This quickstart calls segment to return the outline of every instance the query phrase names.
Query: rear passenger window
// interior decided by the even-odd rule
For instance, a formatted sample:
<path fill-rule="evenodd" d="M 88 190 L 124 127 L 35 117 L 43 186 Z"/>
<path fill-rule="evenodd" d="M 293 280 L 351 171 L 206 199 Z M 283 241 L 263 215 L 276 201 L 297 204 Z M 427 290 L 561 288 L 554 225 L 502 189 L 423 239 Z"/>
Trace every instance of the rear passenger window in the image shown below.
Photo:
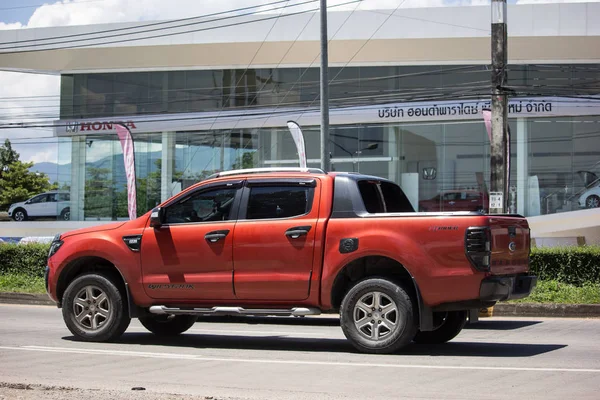
<path fill-rule="evenodd" d="M 251 187 L 249 198 L 246 219 L 264 219 L 287 218 L 303 215 L 310 211 L 312 203 L 312 195 L 313 189 L 308 187 L 270 187 Z"/>
<path fill-rule="evenodd" d="M 387 212 L 414 212 L 414 208 L 405 194 L 399 186 L 391 183 L 386 182 L 382 182 L 380 185 L 382 193 L 386 207 Z"/>
<path fill-rule="evenodd" d="M 369 181 L 366 180 L 358 182 L 359 190 L 367 212 L 370 213 L 414 212 L 414 208 L 400 187 L 392 183 L 387 182 Z"/>
<path fill-rule="evenodd" d="M 366 209 L 368 213 L 381 213 L 385 212 L 378 189 L 377 182 L 365 181 L 360 181 L 358 184 L 359 190 L 364 203 Z"/>

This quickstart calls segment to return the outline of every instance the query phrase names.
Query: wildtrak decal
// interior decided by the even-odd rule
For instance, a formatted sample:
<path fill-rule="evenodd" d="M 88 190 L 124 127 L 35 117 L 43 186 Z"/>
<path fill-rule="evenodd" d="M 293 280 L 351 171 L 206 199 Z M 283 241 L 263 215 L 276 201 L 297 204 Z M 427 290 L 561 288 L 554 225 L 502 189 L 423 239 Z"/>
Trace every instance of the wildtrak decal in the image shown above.
<path fill-rule="evenodd" d="M 193 290 L 195 288 L 193 284 L 148 284 L 148 289 L 154 290 L 158 290 L 179 289 Z"/>

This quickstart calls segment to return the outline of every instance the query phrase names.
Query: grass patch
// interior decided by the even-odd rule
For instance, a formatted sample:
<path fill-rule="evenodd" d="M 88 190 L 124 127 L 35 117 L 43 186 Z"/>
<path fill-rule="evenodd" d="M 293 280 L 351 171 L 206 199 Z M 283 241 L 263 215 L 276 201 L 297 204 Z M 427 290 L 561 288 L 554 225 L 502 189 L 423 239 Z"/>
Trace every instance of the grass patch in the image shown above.
<path fill-rule="evenodd" d="M 581 286 L 577 286 L 553 280 L 551 281 L 539 281 L 536 287 L 530 296 L 524 299 L 509 301 L 509 303 L 546 303 L 569 304 L 600 304 L 600 284 L 594 284 L 588 283 Z M 0 292 L 42 293 L 46 293 L 43 278 L 35 277 L 24 274 L 0 274 Z"/>
<path fill-rule="evenodd" d="M 39 277 L 31 277 L 30 275 L 13 273 L 14 274 L 0 274 L 0 292 L 9 292 L 32 293 L 36 294 L 41 293 L 46 293 L 44 279 Z"/>
<path fill-rule="evenodd" d="M 548 281 L 538 281 L 537 286 L 529 297 L 519 300 L 509 301 L 509 303 L 546 303 L 569 304 L 600 304 L 600 284 L 587 283 L 580 286 L 564 283 L 554 280 Z"/>

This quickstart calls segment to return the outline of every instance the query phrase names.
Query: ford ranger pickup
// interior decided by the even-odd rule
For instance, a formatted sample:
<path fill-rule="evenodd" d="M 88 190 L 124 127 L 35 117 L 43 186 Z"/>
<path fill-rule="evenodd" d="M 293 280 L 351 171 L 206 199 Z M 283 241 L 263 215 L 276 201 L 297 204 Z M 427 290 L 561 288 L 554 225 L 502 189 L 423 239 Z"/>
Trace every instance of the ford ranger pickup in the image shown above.
<path fill-rule="evenodd" d="M 529 296 L 537 280 L 529 274 L 530 232 L 526 219 L 517 215 L 486 215 L 480 212 L 417 213 L 399 185 L 381 178 L 353 173 L 325 173 L 317 169 L 238 170 L 219 173 L 189 188 L 137 219 L 58 234 L 52 242 L 45 277 L 48 294 L 61 308 L 66 325 L 76 338 L 86 341 L 111 341 L 123 335 L 132 318 L 138 318 L 142 325 L 157 336 L 179 335 L 192 327 L 199 317 L 231 315 L 250 316 L 302 316 L 339 312 L 341 327 L 346 337 L 360 352 L 391 353 L 410 343 L 442 343 L 453 339 L 468 322 L 476 322 L 478 310 L 501 301 Z"/>

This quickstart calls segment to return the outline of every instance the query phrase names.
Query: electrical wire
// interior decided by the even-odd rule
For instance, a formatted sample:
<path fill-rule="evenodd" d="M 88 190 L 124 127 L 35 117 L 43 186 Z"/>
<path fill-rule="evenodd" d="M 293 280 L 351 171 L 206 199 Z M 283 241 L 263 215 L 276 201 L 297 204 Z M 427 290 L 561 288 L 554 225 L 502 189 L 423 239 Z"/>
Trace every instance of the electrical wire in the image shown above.
<path fill-rule="evenodd" d="M 143 37 L 114 40 L 96 43 L 83 44 L 50 48 L 24 50 L 10 51 L 1 51 L 0 55 L 15 54 L 20 54 L 44 51 L 49 51 L 62 50 L 76 48 L 81 48 L 128 42 L 152 39 L 205 31 L 227 28 L 228 27 L 250 24 L 267 21 L 280 18 L 280 16 L 270 16 L 266 17 L 233 23 L 225 24 L 213 27 L 201 28 L 187 30 L 183 32 L 173 32 L 155 35 L 151 35 Z M 306 10 L 288 13 L 282 15 L 281 18 L 294 16 L 313 12 L 319 9 L 317 8 L 314 8 Z M 338 7 L 347 3 L 340 4 L 327 7 L 329 8 Z M 307 2 L 314 2 L 318 0 L 307 0 Z M 166 28 L 158 28 L 161 30 L 168 29 Z M 288 7 L 296 6 L 295 4 Z M 358 2 L 362 0 L 354 0 Z"/>
<path fill-rule="evenodd" d="M 5 11 L 21 9 L 36 8 L 43 6 L 47 6 L 51 4 L 45 3 L 43 4 L 35 4 L 31 5 L 21 6 L 8 7 L 0 8 L 0 11 Z M 99 2 L 103 2 L 106 0 L 83 0 L 81 1 L 69 3 L 62 3 L 59 5 L 64 6 L 68 6 L 76 4 L 92 3 Z"/>
<path fill-rule="evenodd" d="M 223 11 L 202 15 L 157 22 L 139 24 L 134 26 L 119 28 L 114 28 L 90 32 L 86 32 L 66 35 L 47 37 L 43 37 L 35 39 L 20 40 L 7 42 L 0 42 L 0 46 L 44 41 L 61 39 L 74 38 L 84 36 L 126 31 L 134 30 L 149 27 L 166 25 L 193 20 L 238 12 L 288 2 L 288 0 L 278 0 L 272 2 L 254 6 L 245 7 Z M 174 26 L 172 27 L 166 27 L 165 29 L 177 28 L 181 26 Z M 241 15 L 235 15 L 227 18 L 236 18 Z M 141 31 L 139 32 L 133 32 L 129 34 L 148 32 L 146 31 Z M 213 22 L 214 20 L 209 21 L 202 21 L 199 23 Z M 100 39 L 104 37 L 92 38 L 87 40 L 96 39 Z M 243 15 L 252 15 L 253 13 Z M 185 27 L 189 25 L 181 25 Z M 21 46 L 25 48 L 29 46 Z M 15 46 L 17 49 L 19 46 Z"/>

